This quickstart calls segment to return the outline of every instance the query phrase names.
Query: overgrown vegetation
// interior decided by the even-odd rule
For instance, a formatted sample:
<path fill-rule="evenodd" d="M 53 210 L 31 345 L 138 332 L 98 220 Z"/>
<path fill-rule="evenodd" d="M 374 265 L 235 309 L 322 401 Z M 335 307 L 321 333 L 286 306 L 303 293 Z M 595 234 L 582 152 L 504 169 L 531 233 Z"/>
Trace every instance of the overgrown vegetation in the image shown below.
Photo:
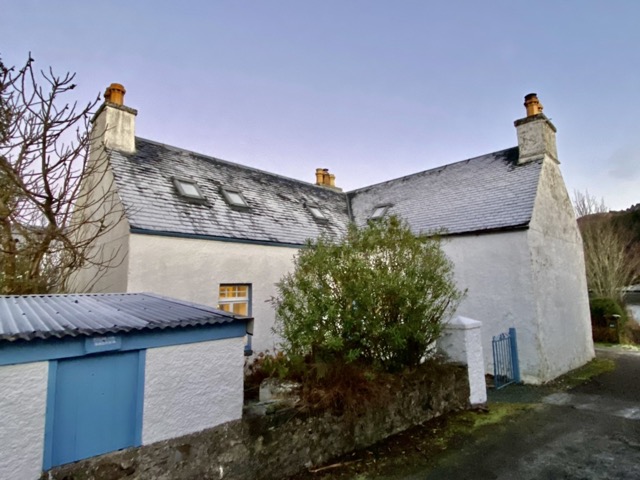
<path fill-rule="evenodd" d="M 262 361 L 274 374 L 302 382 L 305 401 L 313 406 L 344 409 L 350 404 L 380 398 L 384 393 L 387 375 L 420 365 L 440 333 L 443 321 L 454 312 L 463 294 L 456 288 L 453 278 L 453 266 L 442 250 L 438 238 L 415 236 L 407 224 L 396 217 L 388 217 L 361 227 L 352 224 L 341 243 L 324 238 L 309 243 L 296 257 L 294 270 L 278 283 L 278 296 L 272 300 L 277 316 L 276 331 L 282 339 L 280 357 Z"/>

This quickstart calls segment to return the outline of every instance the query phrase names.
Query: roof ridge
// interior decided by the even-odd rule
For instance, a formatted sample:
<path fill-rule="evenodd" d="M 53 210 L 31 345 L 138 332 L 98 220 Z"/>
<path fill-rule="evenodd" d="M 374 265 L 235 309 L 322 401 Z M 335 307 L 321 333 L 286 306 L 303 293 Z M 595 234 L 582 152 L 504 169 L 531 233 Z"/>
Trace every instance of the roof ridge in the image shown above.
<path fill-rule="evenodd" d="M 208 155 L 188 149 L 167 144 L 137 136 L 136 135 L 136 140 L 141 140 L 148 143 L 160 146 L 177 151 L 185 152 L 191 154 L 201 157 L 205 160 L 219 162 L 228 165 L 238 167 L 274 177 L 316 188 L 321 189 L 324 191 L 342 195 L 346 195 L 346 192 L 331 189 L 306 181 L 271 172 L 254 167 Z"/>
<path fill-rule="evenodd" d="M 44 293 L 24 294 L 20 294 L 0 295 L 0 298 L 13 298 L 36 297 L 59 297 L 92 296 L 129 296 L 140 295 L 140 292 L 72 292 L 70 293 Z"/>
<path fill-rule="evenodd" d="M 519 148 L 515 146 L 492 152 L 449 163 L 410 174 L 398 177 L 362 187 L 347 192 L 348 195 L 354 194 L 364 190 L 405 179 L 430 172 L 449 167 L 466 162 L 468 162 L 486 157 L 495 155 L 510 151 Z"/>

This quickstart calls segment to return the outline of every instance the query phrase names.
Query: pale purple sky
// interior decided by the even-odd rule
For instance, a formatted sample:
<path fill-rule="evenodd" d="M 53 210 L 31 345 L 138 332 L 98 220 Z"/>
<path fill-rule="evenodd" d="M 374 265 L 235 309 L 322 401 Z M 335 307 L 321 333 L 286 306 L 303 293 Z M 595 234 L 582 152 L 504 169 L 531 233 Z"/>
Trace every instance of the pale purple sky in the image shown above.
<path fill-rule="evenodd" d="M 316 167 L 326 167 L 336 174 L 336 184 L 348 190 L 517 145 L 513 120 L 524 116 L 523 96 L 535 91 L 558 130 L 558 147 L 562 171 L 570 192 L 587 189 L 616 210 L 640 203 L 640 1 L 540 0 L 535 2 L 497 1 L 254 0 L 200 1 L 58 1 L 3 0 L 0 15 L 0 55 L 6 64 L 21 64 L 31 51 L 38 67 L 77 72 L 78 98 L 88 101 L 113 81 L 126 85 L 126 105 L 138 109 L 137 132 L 139 136 L 311 182 Z"/>

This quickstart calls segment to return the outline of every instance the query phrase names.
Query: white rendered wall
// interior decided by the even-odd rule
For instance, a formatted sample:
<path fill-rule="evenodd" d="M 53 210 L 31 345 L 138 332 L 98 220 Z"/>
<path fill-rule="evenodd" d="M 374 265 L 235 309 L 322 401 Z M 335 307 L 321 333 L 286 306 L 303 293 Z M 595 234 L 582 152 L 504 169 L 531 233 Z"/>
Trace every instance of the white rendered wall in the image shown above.
<path fill-rule="evenodd" d="M 147 444 L 196 432 L 230 421 L 241 418 L 243 403 L 243 372 L 244 358 L 242 337 L 220 340 L 148 349 L 146 355 L 142 443 Z"/>
<path fill-rule="evenodd" d="M 107 293 L 127 291 L 127 272 L 129 224 L 124 215 L 124 209 L 117 192 L 114 176 L 104 147 L 129 153 L 135 152 L 135 119 L 137 112 L 131 108 L 104 103 L 99 109 L 92 122 L 90 153 L 88 164 L 89 175 L 82 181 L 81 193 L 76 203 L 78 207 L 74 213 L 73 219 L 78 222 L 79 212 L 93 220 L 88 222 L 81 219 L 81 235 L 89 238 L 96 235 L 95 231 L 101 224 L 95 220 L 104 219 L 105 232 L 98 236 L 92 252 L 92 263 L 75 274 L 70 281 L 70 292 L 87 292 Z"/>
<path fill-rule="evenodd" d="M 539 330 L 528 240 L 526 230 L 477 235 L 469 235 L 448 237 L 443 240 L 443 249 L 455 265 L 455 279 L 459 288 L 468 290 L 467 295 L 455 314 L 482 321 L 482 345 L 487 373 L 493 373 L 492 337 L 506 331 L 511 327 L 517 328 L 521 375 L 527 381 L 539 382 L 540 366 L 542 359 L 542 347 L 539 336 Z"/>
<path fill-rule="evenodd" d="M 524 163 L 528 161 L 540 158 L 546 155 L 546 160 L 557 161 L 558 155 L 557 156 L 556 136 L 555 131 L 550 122 L 543 115 L 540 117 L 523 119 L 522 123 L 516 121 L 519 152 L 519 163 Z"/>
<path fill-rule="evenodd" d="M 453 362 L 458 362 L 467 366 L 470 391 L 469 401 L 471 405 L 478 405 L 486 403 L 487 399 L 481 330 L 482 322 L 464 317 L 457 316 L 445 325 L 441 336 L 437 343 L 438 349 L 443 353 Z"/>
<path fill-rule="evenodd" d="M 251 284 L 252 298 L 252 315 L 255 319 L 252 347 L 256 352 L 274 348 L 277 342 L 271 331 L 275 318 L 274 310 L 268 300 L 276 294 L 275 284 L 293 267 L 293 259 L 299 249 L 293 248 L 268 246 L 135 234 L 131 234 L 129 242 L 129 272 L 127 292 L 151 292 L 206 305 L 218 307 L 219 284 L 224 283 L 240 283 Z"/>
<path fill-rule="evenodd" d="M 71 292 L 114 293 L 127 292 L 127 286 L 129 225 L 126 219 L 121 219 L 115 227 L 100 238 L 100 247 L 101 251 L 97 254 L 103 259 L 113 259 L 111 267 L 103 271 L 95 266 L 89 266 L 79 271 L 73 276 L 71 284 Z"/>
<path fill-rule="evenodd" d="M 557 163 L 545 161 L 542 171 L 533 216 L 528 234 L 531 249 L 537 314 L 540 319 L 540 334 L 543 356 L 540 375 L 543 380 L 549 380 L 584 364 L 594 357 L 584 259 L 582 242 L 572 206 Z"/>
<path fill-rule="evenodd" d="M 33 480 L 39 478 L 42 471 L 43 461 L 45 421 L 48 375 L 48 361 L 16 365 L 0 366 L 0 479 L 23 480 Z"/>
<path fill-rule="evenodd" d="M 127 291 L 127 275 L 129 224 L 124 215 L 124 208 L 118 196 L 114 191 L 115 181 L 112 171 L 108 166 L 104 150 L 97 147 L 91 154 L 90 162 L 97 162 L 99 168 L 95 168 L 93 177 L 85 179 L 83 186 L 83 193 L 78 200 L 80 207 L 86 202 L 96 208 L 91 208 L 92 212 L 81 208 L 77 210 L 86 214 L 91 214 L 93 218 L 104 218 L 107 227 L 104 233 L 98 237 L 98 245 L 94 246 L 92 253 L 94 264 L 86 267 L 73 274 L 70 283 L 70 292 L 83 292 L 110 293 Z M 80 235 L 94 235 L 93 230 L 97 225 L 87 221 Z M 110 265 L 108 269 L 97 267 L 101 264 Z"/>
<path fill-rule="evenodd" d="M 100 108 L 97 115 L 94 120 L 92 135 L 94 142 L 100 141 L 104 143 L 108 148 L 128 153 L 135 153 L 135 120 L 137 111 L 128 107 L 104 103 Z"/>

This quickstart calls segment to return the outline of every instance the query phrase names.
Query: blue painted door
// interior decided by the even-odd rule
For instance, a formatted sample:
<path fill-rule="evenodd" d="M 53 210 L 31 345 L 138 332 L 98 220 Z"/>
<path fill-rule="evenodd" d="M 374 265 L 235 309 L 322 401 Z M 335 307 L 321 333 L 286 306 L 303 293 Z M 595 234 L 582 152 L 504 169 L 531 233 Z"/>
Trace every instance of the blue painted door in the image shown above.
<path fill-rule="evenodd" d="M 51 466 L 56 466 L 100 454 L 136 445 L 140 441 L 135 437 L 140 430 L 137 425 L 141 420 L 137 412 L 138 405 L 139 359 L 139 352 L 128 352 L 83 357 L 59 361 L 56 374 L 55 399 L 52 435 Z"/>

